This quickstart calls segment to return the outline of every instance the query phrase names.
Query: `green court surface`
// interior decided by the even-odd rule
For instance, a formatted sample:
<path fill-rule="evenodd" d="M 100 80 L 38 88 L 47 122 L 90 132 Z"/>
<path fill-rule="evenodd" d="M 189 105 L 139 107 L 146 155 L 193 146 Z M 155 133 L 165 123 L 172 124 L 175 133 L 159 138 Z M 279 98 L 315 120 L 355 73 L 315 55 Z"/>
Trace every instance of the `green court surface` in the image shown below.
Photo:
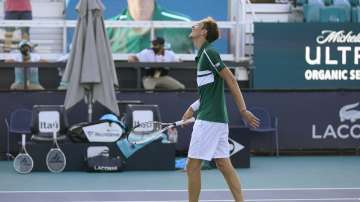
<path fill-rule="evenodd" d="M 251 168 L 247 169 L 237 169 L 241 179 L 243 189 L 275 189 L 279 188 L 284 189 L 319 188 L 360 188 L 360 156 L 283 156 L 281 157 L 251 157 Z M 182 190 L 186 189 L 186 173 L 180 170 L 172 171 L 130 171 L 115 173 L 66 172 L 55 174 L 48 172 L 36 172 L 26 175 L 17 174 L 13 169 L 12 165 L 12 161 L 0 161 L 0 191 L 77 191 L 88 190 L 100 191 L 113 190 Z M 219 171 L 215 169 L 202 171 L 202 189 L 226 189 L 227 187 Z"/>

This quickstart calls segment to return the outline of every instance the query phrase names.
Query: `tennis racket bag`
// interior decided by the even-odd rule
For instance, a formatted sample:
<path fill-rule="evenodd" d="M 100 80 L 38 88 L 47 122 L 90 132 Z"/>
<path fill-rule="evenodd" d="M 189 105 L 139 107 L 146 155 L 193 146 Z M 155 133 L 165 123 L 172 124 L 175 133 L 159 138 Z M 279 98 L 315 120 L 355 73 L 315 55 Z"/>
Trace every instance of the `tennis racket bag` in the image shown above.
<path fill-rule="evenodd" d="M 70 127 L 69 130 L 68 135 L 71 140 L 78 143 L 80 142 L 84 143 L 89 142 L 116 142 L 122 136 L 125 131 L 123 126 L 119 123 L 106 120 L 101 120 L 94 123 L 87 123 L 85 122 L 76 124 Z"/>
<path fill-rule="evenodd" d="M 111 172 L 122 171 L 124 168 L 125 164 L 123 160 L 120 156 L 115 157 L 111 157 L 109 154 L 109 148 L 106 146 L 89 146 L 87 150 L 87 161 L 86 159 L 87 170 L 90 172 Z"/>

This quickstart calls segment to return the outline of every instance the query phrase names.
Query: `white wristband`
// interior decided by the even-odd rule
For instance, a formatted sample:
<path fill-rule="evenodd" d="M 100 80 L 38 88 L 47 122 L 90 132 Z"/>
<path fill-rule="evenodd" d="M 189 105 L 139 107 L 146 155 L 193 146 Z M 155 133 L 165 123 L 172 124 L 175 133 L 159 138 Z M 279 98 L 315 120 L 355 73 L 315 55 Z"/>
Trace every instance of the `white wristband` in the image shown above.
<path fill-rule="evenodd" d="M 197 100 L 192 104 L 189 106 L 194 110 L 192 111 L 197 111 L 198 110 L 200 106 L 200 103 L 199 99 Z"/>

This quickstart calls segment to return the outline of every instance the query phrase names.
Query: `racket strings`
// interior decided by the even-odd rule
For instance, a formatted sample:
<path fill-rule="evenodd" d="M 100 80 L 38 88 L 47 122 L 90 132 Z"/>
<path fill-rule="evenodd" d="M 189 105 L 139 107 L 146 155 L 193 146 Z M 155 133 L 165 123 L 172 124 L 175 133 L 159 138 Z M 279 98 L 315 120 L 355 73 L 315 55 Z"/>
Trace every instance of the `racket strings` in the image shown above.
<path fill-rule="evenodd" d="M 47 155 L 46 159 L 46 163 L 49 170 L 56 173 L 61 172 L 65 169 L 66 165 L 66 159 L 65 155 L 60 148 L 57 139 L 57 134 L 54 134 L 53 139 L 53 141 L 55 148 L 50 149 L 50 150 Z"/>
<path fill-rule="evenodd" d="M 139 124 L 140 125 L 138 126 L 146 130 L 140 130 L 136 129 L 139 127 L 133 129 L 129 134 L 128 137 L 129 142 L 141 142 L 152 139 L 157 136 L 160 134 L 158 133 L 162 133 L 164 129 L 168 127 L 168 125 L 171 125 L 171 123 L 151 122 L 146 122 Z"/>
<path fill-rule="evenodd" d="M 133 134 L 141 136 L 146 135 L 153 134 L 154 132 L 162 130 L 165 126 L 169 125 L 168 123 L 154 122 L 146 122 L 139 124 L 132 129 L 128 134 L 135 135 Z"/>
<path fill-rule="evenodd" d="M 33 161 L 31 157 L 27 154 L 19 154 L 15 159 L 13 164 L 14 168 L 18 173 L 25 174 L 30 173 L 33 167 Z"/>
<path fill-rule="evenodd" d="M 152 132 L 158 130 L 159 130 L 164 126 L 162 125 L 167 125 L 167 123 L 155 122 L 144 122 L 140 124 L 139 123 L 138 127 L 134 128 L 136 129 L 143 128 L 141 129 L 146 129 Z"/>
<path fill-rule="evenodd" d="M 47 155 L 46 162 L 48 169 L 52 172 L 59 172 L 63 171 L 66 166 L 66 158 L 63 152 L 59 149 L 54 148 L 56 149 L 51 149 Z"/>

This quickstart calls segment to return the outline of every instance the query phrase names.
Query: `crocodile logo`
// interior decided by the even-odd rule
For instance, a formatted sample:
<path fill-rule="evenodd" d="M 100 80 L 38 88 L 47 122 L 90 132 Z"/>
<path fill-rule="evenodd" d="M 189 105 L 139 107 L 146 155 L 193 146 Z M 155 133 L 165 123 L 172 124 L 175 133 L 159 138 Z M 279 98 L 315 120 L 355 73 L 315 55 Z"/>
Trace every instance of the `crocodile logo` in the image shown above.
<path fill-rule="evenodd" d="M 347 120 L 348 120 L 352 123 L 353 123 L 359 119 L 360 119 L 360 110 L 356 110 L 355 108 L 359 106 L 360 103 L 358 101 L 357 103 L 346 105 L 341 108 L 339 112 L 340 121 L 343 122 Z"/>

